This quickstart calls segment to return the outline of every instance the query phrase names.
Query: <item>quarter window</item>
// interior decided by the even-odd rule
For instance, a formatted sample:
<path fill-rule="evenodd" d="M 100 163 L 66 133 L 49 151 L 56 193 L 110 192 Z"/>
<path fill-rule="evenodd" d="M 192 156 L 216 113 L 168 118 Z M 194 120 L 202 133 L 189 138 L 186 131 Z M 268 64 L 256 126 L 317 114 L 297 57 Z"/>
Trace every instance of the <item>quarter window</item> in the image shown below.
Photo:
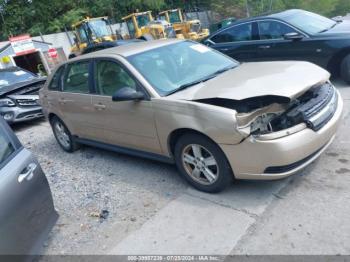
<path fill-rule="evenodd" d="M 112 61 L 107 61 L 101 60 L 96 63 L 96 85 L 98 93 L 102 95 L 111 96 L 118 90 L 125 87 L 129 87 L 137 90 L 137 85 L 133 78 L 117 63 Z"/>
<path fill-rule="evenodd" d="M 241 41 L 248 41 L 253 40 L 252 33 L 252 23 L 245 23 L 247 24 L 243 24 L 229 28 L 219 33 L 211 38 L 212 41 L 216 43 L 236 42 Z"/>
<path fill-rule="evenodd" d="M 4 130 L 0 128 L 0 165 L 4 163 L 15 151 L 15 149 Z"/>
<path fill-rule="evenodd" d="M 79 93 L 89 93 L 89 61 L 85 61 L 83 62 L 73 63 L 68 65 L 66 73 L 64 80 L 64 91 L 66 92 Z"/>
<path fill-rule="evenodd" d="M 63 67 L 60 67 L 56 72 L 52 78 L 50 83 L 48 87 L 49 90 L 55 91 L 59 91 L 61 87 L 60 80 L 61 80 L 61 76 L 63 69 Z"/>
<path fill-rule="evenodd" d="M 281 39 L 283 38 L 285 34 L 294 32 L 296 31 L 292 28 L 282 23 L 275 21 L 260 21 L 262 22 L 258 22 L 259 28 L 260 39 L 262 40 L 269 39 Z"/>

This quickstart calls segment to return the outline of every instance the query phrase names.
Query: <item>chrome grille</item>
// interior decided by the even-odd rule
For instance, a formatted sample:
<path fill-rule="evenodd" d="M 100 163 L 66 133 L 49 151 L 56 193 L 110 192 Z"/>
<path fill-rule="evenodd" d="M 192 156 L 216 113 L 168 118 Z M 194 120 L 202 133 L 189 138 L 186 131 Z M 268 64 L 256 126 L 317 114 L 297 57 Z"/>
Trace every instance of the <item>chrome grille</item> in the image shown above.
<path fill-rule="evenodd" d="M 37 106 L 39 105 L 38 100 L 39 99 L 34 99 L 34 98 L 32 99 L 18 99 L 16 100 L 17 104 L 24 107 L 27 106 Z"/>

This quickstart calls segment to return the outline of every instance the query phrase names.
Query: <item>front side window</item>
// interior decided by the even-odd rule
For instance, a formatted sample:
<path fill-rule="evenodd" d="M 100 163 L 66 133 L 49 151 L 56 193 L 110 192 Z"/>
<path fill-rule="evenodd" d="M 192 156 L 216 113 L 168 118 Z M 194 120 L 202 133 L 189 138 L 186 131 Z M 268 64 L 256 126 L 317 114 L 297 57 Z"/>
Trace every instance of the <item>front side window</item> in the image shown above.
<path fill-rule="evenodd" d="M 3 130 L 1 126 L 0 127 L 0 165 L 4 163 L 15 151 L 15 149 L 4 130 Z"/>
<path fill-rule="evenodd" d="M 136 19 L 139 27 L 143 27 L 149 24 L 150 20 L 149 14 L 144 14 L 136 16 Z"/>
<path fill-rule="evenodd" d="M 178 89 L 197 81 L 204 81 L 205 79 L 214 77 L 229 68 L 232 68 L 238 65 L 238 62 L 226 56 L 203 45 L 190 41 L 181 42 L 160 47 L 147 51 L 127 57 L 128 61 L 142 74 L 160 95 L 165 96 L 177 91 Z"/>
<path fill-rule="evenodd" d="M 275 21 L 262 21 L 258 22 L 260 38 L 261 40 L 270 39 L 282 39 L 286 34 L 295 32 L 296 31 L 292 28 L 282 23 Z"/>
<path fill-rule="evenodd" d="M 132 37 L 136 36 L 135 35 L 135 28 L 132 18 L 128 18 L 130 19 L 126 20 L 127 28 L 128 26 L 129 35 Z"/>
<path fill-rule="evenodd" d="M 137 85 L 133 78 L 117 63 L 112 61 L 108 61 L 100 60 L 102 61 L 97 61 L 96 66 L 96 77 L 95 75 L 97 92 L 102 95 L 109 96 L 113 96 L 114 93 L 120 89 L 125 87 L 129 87 L 137 90 Z"/>
<path fill-rule="evenodd" d="M 103 19 L 101 20 L 93 20 L 88 22 L 88 25 L 92 33 L 95 37 L 100 38 L 105 36 L 109 36 L 113 33 L 110 30 L 110 28 L 107 21 Z"/>
<path fill-rule="evenodd" d="M 78 32 L 80 40 L 82 43 L 86 43 L 88 40 L 87 41 L 88 37 L 85 30 L 84 25 L 82 25 L 78 28 Z"/>
<path fill-rule="evenodd" d="M 66 92 L 79 93 L 89 93 L 89 61 L 83 61 L 85 62 L 81 62 L 73 63 L 68 65 L 67 68 L 64 80 L 64 91 Z"/>
<path fill-rule="evenodd" d="M 61 77 L 63 70 L 64 67 L 63 66 L 59 68 L 54 75 L 51 80 L 50 85 L 49 83 L 48 89 L 54 91 L 59 91 L 61 88 L 61 83 L 60 85 L 61 79 Z"/>
<path fill-rule="evenodd" d="M 180 16 L 178 11 L 171 11 L 173 12 L 169 12 L 169 17 L 170 21 L 168 22 L 173 23 L 180 23 L 181 21 Z"/>
<path fill-rule="evenodd" d="M 211 38 L 211 42 L 212 41 L 216 43 L 226 43 L 230 42 L 247 41 L 253 40 L 252 33 L 252 23 L 245 23 L 247 24 L 238 25 L 227 29 L 219 33 Z"/>

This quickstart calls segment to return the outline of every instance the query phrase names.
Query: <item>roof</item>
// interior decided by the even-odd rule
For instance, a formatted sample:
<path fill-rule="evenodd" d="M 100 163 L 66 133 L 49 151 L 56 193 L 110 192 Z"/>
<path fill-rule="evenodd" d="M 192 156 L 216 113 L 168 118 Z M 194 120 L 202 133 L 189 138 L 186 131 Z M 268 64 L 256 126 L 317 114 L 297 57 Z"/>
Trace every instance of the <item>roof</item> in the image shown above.
<path fill-rule="evenodd" d="M 288 10 L 277 13 L 272 14 L 267 17 L 271 17 L 276 18 L 283 19 L 296 13 L 298 13 L 302 11 L 306 12 L 304 10 L 296 9 L 292 9 Z"/>
<path fill-rule="evenodd" d="M 84 23 L 92 21 L 101 20 L 108 20 L 108 17 L 106 16 L 102 17 L 91 17 L 93 18 L 88 17 L 73 24 L 72 23 L 72 27 L 76 27 Z"/>
<path fill-rule="evenodd" d="M 177 12 L 177 11 L 182 9 L 178 8 L 176 9 L 170 9 L 159 12 L 159 15 L 164 14 L 167 12 Z"/>
<path fill-rule="evenodd" d="M 162 40 L 158 40 L 146 41 L 137 43 L 115 47 L 110 48 L 95 52 L 80 56 L 77 57 L 73 59 L 71 59 L 72 61 L 79 60 L 82 58 L 93 58 L 97 55 L 119 55 L 125 57 L 127 57 L 135 54 L 140 53 L 157 48 L 168 45 L 180 42 L 187 41 L 189 40 L 169 39 L 160 39 Z"/>
<path fill-rule="evenodd" d="M 10 46 L 10 41 L 3 41 L 5 42 L 1 42 L 0 45 L 0 53 L 6 49 Z M 48 45 L 52 45 L 52 43 L 46 42 L 41 41 L 32 39 L 33 42 L 46 44 Z"/>
<path fill-rule="evenodd" d="M 146 12 L 140 12 L 132 13 L 122 18 L 122 20 L 125 20 L 129 18 L 134 16 L 138 16 L 147 14 L 151 14 L 153 12 L 149 11 L 144 11 Z"/>
<path fill-rule="evenodd" d="M 295 9 L 292 9 L 288 10 L 276 13 L 263 15 L 246 18 L 240 19 L 238 19 L 231 24 L 229 25 L 231 26 L 239 24 L 246 22 L 249 22 L 264 18 L 273 18 L 283 20 L 284 18 L 299 12 L 304 10 Z M 229 27 L 225 27 L 216 31 L 211 34 L 212 35 L 225 30 Z"/>

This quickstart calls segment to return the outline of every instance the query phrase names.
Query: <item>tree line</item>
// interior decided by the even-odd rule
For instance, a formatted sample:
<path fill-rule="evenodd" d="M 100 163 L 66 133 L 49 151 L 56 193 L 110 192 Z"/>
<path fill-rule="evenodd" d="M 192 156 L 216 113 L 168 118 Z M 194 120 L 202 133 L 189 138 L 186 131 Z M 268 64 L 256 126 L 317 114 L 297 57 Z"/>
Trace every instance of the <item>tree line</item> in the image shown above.
<path fill-rule="evenodd" d="M 93 17 L 100 16 L 108 16 L 115 22 L 120 21 L 122 17 L 130 13 L 138 10 L 140 11 L 151 10 L 155 13 L 162 10 L 180 7 L 187 12 L 209 10 L 213 11 L 215 15 L 213 20 L 218 20 L 227 17 L 233 17 L 240 18 L 293 8 L 299 8 L 319 13 L 331 17 L 350 13 L 350 0 L 211 0 L 108 0 L 0 0 L 0 40 L 7 40 L 9 36 L 27 33 L 34 35 L 53 33 L 62 31 L 70 28 L 71 24 L 87 16 Z"/>

